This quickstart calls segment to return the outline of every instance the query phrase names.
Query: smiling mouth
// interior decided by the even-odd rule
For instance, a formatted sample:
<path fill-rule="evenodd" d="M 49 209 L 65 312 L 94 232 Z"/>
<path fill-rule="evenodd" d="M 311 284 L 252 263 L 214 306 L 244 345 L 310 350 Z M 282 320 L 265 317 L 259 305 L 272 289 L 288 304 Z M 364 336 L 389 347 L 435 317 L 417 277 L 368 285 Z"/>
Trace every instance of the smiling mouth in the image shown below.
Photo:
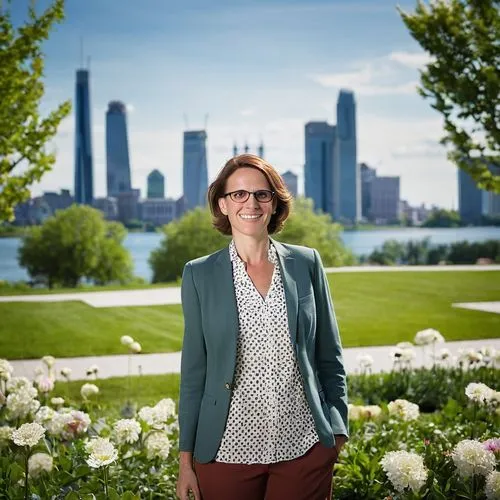
<path fill-rule="evenodd" d="M 259 219 L 262 215 L 263 214 L 246 215 L 248 214 L 241 214 L 238 216 L 244 220 L 255 220 Z"/>

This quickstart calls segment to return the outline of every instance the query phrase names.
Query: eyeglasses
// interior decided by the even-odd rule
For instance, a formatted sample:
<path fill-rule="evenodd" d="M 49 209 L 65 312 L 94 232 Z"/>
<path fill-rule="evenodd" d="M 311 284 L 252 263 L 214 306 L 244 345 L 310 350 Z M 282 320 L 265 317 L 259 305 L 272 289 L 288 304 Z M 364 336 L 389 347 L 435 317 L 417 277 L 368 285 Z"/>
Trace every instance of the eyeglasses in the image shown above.
<path fill-rule="evenodd" d="M 264 203 L 270 202 L 274 198 L 275 192 L 268 190 L 259 190 L 251 192 L 244 190 L 239 190 L 227 193 L 222 196 L 230 196 L 231 200 L 237 203 L 242 203 L 246 202 L 249 198 L 252 193 L 257 202 Z"/>

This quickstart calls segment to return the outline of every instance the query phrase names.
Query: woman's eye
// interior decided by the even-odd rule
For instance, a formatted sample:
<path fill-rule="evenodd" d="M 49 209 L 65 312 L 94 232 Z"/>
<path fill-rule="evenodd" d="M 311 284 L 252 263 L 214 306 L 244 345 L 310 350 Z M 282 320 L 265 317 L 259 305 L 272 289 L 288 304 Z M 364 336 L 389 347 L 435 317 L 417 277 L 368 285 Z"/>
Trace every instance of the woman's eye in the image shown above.
<path fill-rule="evenodd" d="M 243 198 L 245 196 L 245 192 L 243 191 L 238 191 L 234 193 L 234 197 L 237 198 Z"/>

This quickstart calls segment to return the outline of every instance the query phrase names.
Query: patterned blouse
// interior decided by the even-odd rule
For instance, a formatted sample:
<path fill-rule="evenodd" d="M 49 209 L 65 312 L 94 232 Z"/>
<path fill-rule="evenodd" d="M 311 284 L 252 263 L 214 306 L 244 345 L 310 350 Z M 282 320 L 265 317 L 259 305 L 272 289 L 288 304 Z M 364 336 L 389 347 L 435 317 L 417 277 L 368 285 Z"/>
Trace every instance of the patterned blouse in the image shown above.
<path fill-rule="evenodd" d="M 269 243 L 268 260 L 275 265 L 270 287 L 266 297 L 262 297 L 247 274 L 245 264 L 238 255 L 233 240 L 229 248 L 232 265 L 239 321 L 239 328 L 234 385 L 228 418 L 216 461 L 229 463 L 252 464 L 266 464 L 293 459 L 302 456 L 319 440 L 305 395 L 302 380 L 290 338 L 284 290 L 277 254 L 273 245 Z"/>

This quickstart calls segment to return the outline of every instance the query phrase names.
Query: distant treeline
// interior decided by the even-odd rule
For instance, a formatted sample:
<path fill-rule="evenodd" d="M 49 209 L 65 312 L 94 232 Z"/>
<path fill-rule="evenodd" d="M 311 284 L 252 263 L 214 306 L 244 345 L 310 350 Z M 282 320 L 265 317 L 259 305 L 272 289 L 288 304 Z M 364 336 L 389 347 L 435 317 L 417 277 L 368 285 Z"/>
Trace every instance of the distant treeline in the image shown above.
<path fill-rule="evenodd" d="M 481 242 L 475 242 L 463 241 L 445 245 L 431 245 L 429 237 L 422 240 L 412 240 L 405 242 L 399 242 L 395 240 L 387 240 L 380 249 L 376 249 L 368 256 L 361 257 L 361 262 L 385 265 L 434 265 L 442 263 L 451 264 L 475 264 L 482 259 L 486 262 L 500 263 L 500 240 L 489 240 Z"/>

